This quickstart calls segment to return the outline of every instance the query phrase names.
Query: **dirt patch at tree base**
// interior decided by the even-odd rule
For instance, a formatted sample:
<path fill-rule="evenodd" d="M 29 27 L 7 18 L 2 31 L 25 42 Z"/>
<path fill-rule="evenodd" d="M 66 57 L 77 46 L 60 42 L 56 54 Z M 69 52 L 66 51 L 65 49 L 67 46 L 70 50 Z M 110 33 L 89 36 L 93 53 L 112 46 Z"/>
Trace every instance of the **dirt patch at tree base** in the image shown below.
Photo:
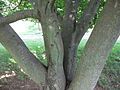
<path fill-rule="evenodd" d="M 3 77 L 3 73 L 1 74 L 0 75 L 1 79 L 0 77 L 0 90 L 42 90 L 41 87 L 36 84 L 36 83 L 26 76 L 23 80 L 19 79 L 17 75 L 12 75 L 14 76 L 11 75 L 10 77 L 10 74 L 6 74 L 8 75 Z M 106 90 L 98 86 L 95 86 L 97 87 L 93 90 Z"/>
<path fill-rule="evenodd" d="M 29 77 L 25 75 L 23 78 L 21 78 L 17 75 L 13 73 L 0 73 L 0 90 L 41 90 L 40 86 L 39 86 L 33 81 L 29 78 L 27 78 Z"/>
<path fill-rule="evenodd" d="M 41 90 L 40 86 L 39 86 L 31 80 L 28 78 L 26 78 L 23 80 L 18 79 L 17 76 L 13 76 L 15 77 L 11 77 L 7 78 L 9 77 L 3 79 L 0 83 L 0 90 Z"/>

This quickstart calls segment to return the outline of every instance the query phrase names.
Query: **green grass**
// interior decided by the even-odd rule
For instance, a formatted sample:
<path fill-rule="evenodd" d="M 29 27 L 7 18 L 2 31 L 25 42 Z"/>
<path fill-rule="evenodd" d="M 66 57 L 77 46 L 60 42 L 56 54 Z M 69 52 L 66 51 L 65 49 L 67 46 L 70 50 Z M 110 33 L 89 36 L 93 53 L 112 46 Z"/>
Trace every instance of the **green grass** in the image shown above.
<path fill-rule="evenodd" d="M 108 90 L 120 90 L 120 43 L 116 43 L 112 50 L 112 51 L 109 56 L 105 66 L 102 72 L 101 76 L 99 80 L 99 85 L 100 85 Z"/>
<path fill-rule="evenodd" d="M 119 78 L 120 72 L 120 43 L 116 43 L 112 50 L 112 51 L 109 56 L 103 71 L 98 82 L 99 85 L 107 89 L 108 90 L 119 90 L 120 86 L 119 87 L 120 83 L 120 76 Z M 20 79 L 24 79 L 24 75 L 25 76 L 20 70 L 19 67 L 16 62 L 15 63 L 11 56 L 1 44 L 0 46 L 0 72 L 11 71 L 15 71 L 15 74 L 16 72 L 19 78 L 20 76 Z M 45 51 L 43 43 L 39 42 L 41 41 L 36 41 L 34 40 L 32 41 L 25 41 L 26 44 L 29 48 L 32 53 L 42 62 L 46 65 L 47 63 L 46 59 L 44 59 L 43 54 L 44 50 Z M 79 60 L 80 57 L 83 50 L 84 46 L 86 42 L 87 41 L 82 41 L 80 44 L 78 51 L 78 55 L 77 59 Z"/>
<path fill-rule="evenodd" d="M 19 79 L 22 79 L 26 76 L 22 73 L 24 72 L 21 72 L 19 67 L 15 61 L 6 49 L 0 44 L 0 73 L 5 73 L 3 72 L 9 71 L 7 72 L 16 71 L 14 72 L 18 75 Z M 43 43 L 42 43 L 39 41 L 31 40 L 33 41 L 25 41 L 26 44 L 31 52 L 38 58 L 40 58 L 38 59 L 46 65 L 47 63 L 47 62 L 43 57 L 43 55 L 42 57 L 44 50 L 45 52 L 44 48 Z"/>

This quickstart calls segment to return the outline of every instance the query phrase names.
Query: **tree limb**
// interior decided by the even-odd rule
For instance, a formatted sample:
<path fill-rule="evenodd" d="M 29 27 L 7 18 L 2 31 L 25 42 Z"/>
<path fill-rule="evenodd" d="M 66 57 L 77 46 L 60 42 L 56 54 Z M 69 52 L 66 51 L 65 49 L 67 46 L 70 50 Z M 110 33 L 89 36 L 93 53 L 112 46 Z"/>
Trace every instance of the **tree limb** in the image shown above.
<path fill-rule="evenodd" d="M 65 15 L 63 19 L 63 29 L 62 33 L 63 43 L 66 43 L 66 39 L 69 43 L 71 40 L 72 34 L 76 27 L 76 19 L 77 9 L 78 5 L 76 8 L 75 3 L 77 5 L 79 2 L 79 0 L 65 0 Z"/>
<path fill-rule="evenodd" d="M 65 10 L 64 23 L 68 23 L 68 25 L 67 26 L 73 29 L 70 30 L 75 30 L 76 25 L 75 27 L 76 23 L 77 11 L 80 0 L 65 0 Z M 68 32 L 70 31 L 68 30 L 67 30 Z M 69 28 L 68 27 L 68 29 L 69 29 Z M 65 28 L 65 30 L 66 30 L 66 29 Z"/>
<path fill-rule="evenodd" d="M 68 85 L 70 81 L 71 83 L 71 81 L 73 77 L 74 71 L 73 72 L 74 68 L 74 62 L 72 62 L 76 60 L 72 60 L 76 58 L 75 57 L 75 55 L 72 54 L 74 54 L 75 54 L 73 49 L 75 47 L 71 45 L 72 43 L 72 35 L 76 28 L 76 23 L 77 11 L 80 0 L 65 0 L 65 15 L 63 19 L 63 21 L 62 25 L 63 23 L 62 30 L 63 28 L 62 33 L 62 38 L 64 46 L 64 69 L 66 77 L 67 83 Z M 71 56 L 72 55 L 74 56 L 72 59 L 71 57 L 73 56 Z M 72 50 L 72 53 L 71 52 Z"/>
<path fill-rule="evenodd" d="M 83 13 L 83 14 L 80 19 L 78 24 L 76 26 L 76 31 L 74 32 L 74 36 L 75 42 L 79 43 L 82 37 L 89 27 L 89 24 L 94 17 L 100 4 L 100 1 L 102 0 L 90 0 L 89 4 L 88 5 L 88 6 Z"/>
<path fill-rule="evenodd" d="M 66 45 L 68 47 L 69 45 L 69 49 L 68 49 L 69 51 L 66 50 L 66 46 L 65 49 L 65 50 L 68 55 L 69 56 L 66 55 L 65 57 L 67 58 L 68 57 L 68 60 L 64 60 L 64 65 L 66 73 L 67 78 L 69 81 L 73 81 L 72 80 L 74 76 L 74 74 L 76 70 L 76 65 L 77 67 L 76 62 L 77 50 L 79 43 L 81 40 L 83 36 L 87 30 L 89 25 L 89 23 L 93 18 L 96 13 L 97 9 L 99 6 L 101 0 L 91 0 L 88 5 L 88 6 L 85 10 L 81 18 L 80 17 L 79 25 L 77 22 L 75 28 L 71 35 L 71 38 L 70 35 L 66 37 L 64 37 L 68 39 L 67 41 L 63 40 L 65 43 L 69 43 Z M 67 42 L 69 39 L 70 37 L 70 41 L 68 42 Z M 70 32 L 71 31 L 68 31 L 68 35 Z"/>
<path fill-rule="evenodd" d="M 65 17 L 68 17 L 68 19 L 70 14 L 74 14 L 74 16 L 77 12 L 77 10 L 80 0 L 65 0 Z"/>
<path fill-rule="evenodd" d="M 12 28 L 12 27 L 8 25 L 3 25 L 5 26 L 0 26 L 0 42 L 10 53 L 18 64 L 25 72 L 29 77 L 30 75 L 30 79 L 31 77 L 38 85 L 42 85 L 40 84 L 45 85 L 46 83 L 46 73 L 47 73 L 46 69 L 42 64 L 29 50 L 21 39 L 17 34 Z"/>
<path fill-rule="evenodd" d="M 100 18 L 97 23 L 89 39 L 81 56 L 80 61 L 78 64 L 77 70 L 75 76 L 75 77 L 72 82 L 68 90 L 93 90 L 98 80 L 102 70 L 103 70 L 105 63 L 110 52 L 120 34 L 120 0 L 108 0 Z"/>
<path fill-rule="evenodd" d="M 65 86 L 65 78 L 63 66 L 63 57 L 64 53 L 63 44 L 61 36 L 61 30 L 59 22 L 57 16 L 55 12 L 51 11 L 51 5 L 52 4 L 48 3 L 46 9 L 46 13 L 41 13 L 43 14 L 41 19 L 41 23 L 43 32 L 44 41 L 45 45 L 46 54 L 48 62 L 48 71 L 47 75 L 48 77 L 47 79 L 48 85 L 50 89 L 51 90 L 64 90 Z"/>
<path fill-rule="evenodd" d="M 54 5 L 56 0 L 49 0 L 49 1 L 51 4 L 51 10 L 55 9 L 54 8 Z"/>
<path fill-rule="evenodd" d="M 76 62 L 77 50 L 79 43 L 87 29 L 88 29 L 89 22 L 91 21 L 94 16 L 94 15 L 90 13 L 96 12 L 97 8 L 95 8 L 99 6 L 98 2 L 99 4 L 100 2 L 100 0 L 91 0 L 88 5 L 88 6 L 85 10 L 81 18 L 80 17 L 80 21 L 79 25 L 78 22 L 77 24 L 75 19 L 74 23 L 71 21 L 68 20 L 70 19 L 66 20 L 65 24 L 64 22 L 64 29 L 65 29 L 62 34 L 64 46 L 64 50 L 66 55 L 64 57 L 64 66 L 66 77 L 68 81 L 68 86 L 69 84 L 72 80 L 74 76 L 74 72 L 76 71 L 76 65 L 77 67 Z M 90 14 L 90 16 L 87 16 L 87 14 Z M 66 0 L 68 1 L 70 0 Z M 77 31 L 76 29 L 77 27 Z M 69 18 L 69 15 L 68 16 Z"/>
<path fill-rule="evenodd" d="M 37 15 L 37 11 L 35 10 L 25 10 L 23 11 L 15 12 L 14 14 L 3 17 L 0 17 L 0 25 L 7 24 L 14 22 L 21 19 L 30 18 L 30 17 L 33 18 L 37 18 L 38 16 Z"/>

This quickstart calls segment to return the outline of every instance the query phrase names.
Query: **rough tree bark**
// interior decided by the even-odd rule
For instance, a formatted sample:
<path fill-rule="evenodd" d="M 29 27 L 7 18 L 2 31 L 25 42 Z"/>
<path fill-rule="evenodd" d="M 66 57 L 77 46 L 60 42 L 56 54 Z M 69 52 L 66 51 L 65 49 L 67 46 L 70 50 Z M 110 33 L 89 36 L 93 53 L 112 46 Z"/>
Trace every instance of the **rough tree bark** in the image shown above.
<path fill-rule="evenodd" d="M 95 15 L 98 8 L 100 4 L 100 1 L 102 0 L 91 0 L 88 5 L 84 11 L 82 17 L 81 15 L 80 21 L 79 19 L 77 24 L 76 20 L 77 22 L 76 17 L 77 17 L 76 14 L 78 5 L 80 1 L 78 0 L 66 0 L 66 11 L 63 23 L 63 27 L 62 36 L 64 47 L 64 66 L 67 82 L 68 80 L 67 84 L 69 85 L 69 84 L 72 80 L 74 76 L 74 74 L 76 70 L 76 62 L 77 52 L 78 46 L 83 36 L 89 27 L 89 24 Z"/>
<path fill-rule="evenodd" d="M 55 14 L 56 13 L 50 13 L 52 12 L 48 13 L 48 12 L 43 16 L 41 17 L 44 19 L 41 19 L 41 22 L 43 33 L 46 49 L 48 64 L 48 77 L 47 75 L 48 79 L 47 77 L 49 88 L 50 86 L 50 90 L 64 90 L 65 86 L 65 77 L 63 67 L 63 57 L 64 53 L 63 46 L 60 29 L 59 23 Z"/>
<path fill-rule="evenodd" d="M 108 0 L 108 2 L 100 19 L 94 29 L 91 36 L 86 45 L 83 53 L 78 64 L 77 70 L 75 70 L 76 64 L 75 60 L 77 48 L 80 41 L 82 37 L 88 28 L 90 22 L 94 16 L 98 7 L 100 3 L 100 0 L 90 0 L 89 4 L 88 5 L 78 23 L 76 21 L 76 14 L 79 1 L 77 0 L 67 0 L 65 1 L 70 3 L 66 4 L 66 12 L 62 22 L 63 23 L 59 22 L 58 17 L 55 10 L 54 5 L 55 0 L 31 0 L 29 1 L 33 4 L 34 8 L 33 10 L 28 10 L 16 13 L 12 15 L 5 17 L 0 17 L 0 41 L 5 48 L 10 52 L 13 57 L 17 62 L 23 69 L 34 81 L 40 85 L 41 83 L 43 86 L 43 90 L 93 90 L 103 68 L 108 55 L 118 37 L 120 33 L 120 21 L 120 0 Z M 42 26 L 44 40 L 47 57 L 48 63 L 47 67 L 46 67 L 41 63 L 37 60 L 37 59 L 28 49 L 20 38 L 13 30 L 9 25 L 5 25 L 21 19 L 29 17 L 37 18 L 40 22 Z M 75 76 L 74 75 L 74 71 L 75 73 L 76 71 Z M 63 64 L 64 62 L 64 66 L 63 68 Z M 67 83 L 65 82 L 69 82 L 69 84 Z M 62 35 L 61 33 L 62 30 Z"/>
<path fill-rule="evenodd" d="M 0 42 L 10 53 L 16 61 L 20 66 L 26 73 L 29 76 L 34 80 L 37 84 L 42 85 L 46 84 L 46 76 L 47 72 L 46 69 L 32 53 L 31 53 L 23 42 L 17 34 L 13 30 L 9 25 L 3 25 L 5 26 L 0 26 Z"/>
<path fill-rule="evenodd" d="M 93 90 L 95 86 L 103 68 L 107 59 L 107 57 L 109 54 L 112 48 L 120 34 L 120 0 L 109 0 L 105 7 L 105 8 L 101 17 L 94 29 L 91 36 L 90 37 L 85 47 L 85 49 L 80 59 L 80 63 L 78 63 L 78 65 L 74 80 L 72 82 L 69 89 L 67 90 Z"/>
<path fill-rule="evenodd" d="M 43 34 L 45 46 L 47 57 L 48 62 L 48 66 L 47 81 L 48 81 L 47 83 L 50 90 L 64 90 L 65 88 L 65 77 L 63 67 L 63 57 L 64 53 L 62 40 L 61 35 L 61 28 L 59 24 L 59 22 L 57 18 L 57 16 L 54 10 L 54 0 L 49 0 L 46 2 L 43 0 L 43 1 L 45 5 L 40 7 L 39 6 L 39 11 L 41 18 L 38 20 L 41 22 Z"/>

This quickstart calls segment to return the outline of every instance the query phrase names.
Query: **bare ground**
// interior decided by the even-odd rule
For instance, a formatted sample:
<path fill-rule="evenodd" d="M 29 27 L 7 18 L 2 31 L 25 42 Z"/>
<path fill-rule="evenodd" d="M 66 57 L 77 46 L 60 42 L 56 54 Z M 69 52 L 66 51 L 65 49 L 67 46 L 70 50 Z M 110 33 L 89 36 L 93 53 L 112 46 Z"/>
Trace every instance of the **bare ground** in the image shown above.
<path fill-rule="evenodd" d="M 9 72 L 5 73 L 0 73 L 0 90 L 41 90 L 40 86 L 39 86 L 33 81 L 29 78 L 27 76 L 22 80 L 17 77 L 19 76 L 15 74 L 11 72 L 12 73 L 7 73 Z M 94 90 L 104 90 L 104 89 L 100 87 L 99 88 L 98 84 Z"/>
<path fill-rule="evenodd" d="M 35 83 L 29 78 L 26 76 L 23 80 L 18 78 L 18 76 L 12 73 L 6 73 L 8 74 L 4 73 L 2 73 L 1 72 L 0 77 L 2 77 L 0 80 L 0 90 L 41 90 L 40 86 L 39 86 Z"/>

